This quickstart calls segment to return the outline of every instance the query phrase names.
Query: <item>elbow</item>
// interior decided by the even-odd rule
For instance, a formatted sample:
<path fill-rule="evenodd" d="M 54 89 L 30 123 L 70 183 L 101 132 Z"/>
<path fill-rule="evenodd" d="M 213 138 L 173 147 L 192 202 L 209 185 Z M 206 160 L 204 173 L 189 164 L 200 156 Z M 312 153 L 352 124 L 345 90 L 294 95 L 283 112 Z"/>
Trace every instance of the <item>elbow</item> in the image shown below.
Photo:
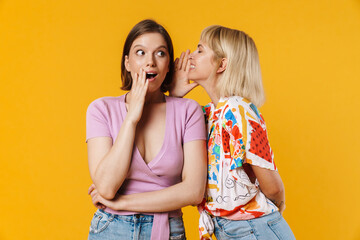
<path fill-rule="evenodd" d="M 192 205 L 198 205 L 203 201 L 204 195 L 198 195 L 198 196 L 194 198 L 194 201 Z"/>
<path fill-rule="evenodd" d="M 205 188 L 200 188 L 202 189 L 198 189 L 192 192 L 190 198 L 189 197 L 190 203 L 190 205 L 196 205 L 200 204 L 203 200 L 205 191 Z"/>
<path fill-rule="evenodd" d="M 189 204 L 187 205 L 192 205 L 194 206 L 199 205 L 202 201 L 204 197 L 203 195 L 194 195 L 196 194 L 192 195 L 189 199 Z"/>
<path fill-rule="evenodd" d="M 266 189 L 261 189 L 263 193 L 264 193 L 267 198 L 271 199 L 276 198 L 276 197 L 284 194 L 285 190 L 283 185 L 278 185 L 274 186 L 270 187 L 272 188 Z"/>
<path fill-rule="evenodd" d="M 117 191 L 114 190 L 109 187 L 100 185 L 98 188 L 98 193 L 104 198 L 108 200 L 110 200 L 114 199 L 117 192 Z"/>
<path fill-rule="evenodd" d="M 107 179 L 100 176 L 94 176 L 92 179 L 94 183 L 99 194 L 105 199 L 110 200 L 114 199 L 116 195 L 119 188 L 119 187 L 115 185 L 116 183 L 109 180 L 111 179 Z"/>

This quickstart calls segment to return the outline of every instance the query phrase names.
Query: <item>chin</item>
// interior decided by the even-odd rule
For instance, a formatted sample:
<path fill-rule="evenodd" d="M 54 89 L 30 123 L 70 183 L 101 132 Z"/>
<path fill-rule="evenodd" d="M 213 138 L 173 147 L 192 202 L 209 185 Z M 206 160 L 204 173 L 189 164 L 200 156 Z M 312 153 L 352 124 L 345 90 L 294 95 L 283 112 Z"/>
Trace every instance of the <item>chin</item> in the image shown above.
<path fill-rule="evenodd" d="M 160 86 L 154 88 L 149 85 L 147 92 L 149 93 L 160 92 L 161 92 Z"/>

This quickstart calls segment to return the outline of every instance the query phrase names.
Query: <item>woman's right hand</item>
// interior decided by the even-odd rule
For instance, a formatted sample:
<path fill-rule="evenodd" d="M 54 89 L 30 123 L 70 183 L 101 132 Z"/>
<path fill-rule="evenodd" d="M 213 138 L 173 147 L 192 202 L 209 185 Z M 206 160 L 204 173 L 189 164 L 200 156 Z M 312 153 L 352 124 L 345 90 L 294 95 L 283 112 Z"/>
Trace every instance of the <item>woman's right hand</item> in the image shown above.
<path fill-rule="evenodd" d="M 199 84 L 194 82 L 192 83 L 191 84 L 188 78 L 188 74 L 190 70 L 190 63 L 189 58 L 190 52 L 188 49 L 186 52 L 182 52 L 180 58 L 176 58 L 175 63 L 174 62 L 175 67 L 173 76 L 173 80 L 169 90 L 170 96 L 177 97 L 182 97 L 184 96 L 195 87 Z"/>
<path fill-rule="evenodd" d="M 142 114 L 145 101 L 145 97 L 148 89 L 148 81 L 146 78 L 146 72 L 142 69 L 141 69 L 139 74 L 135 74 L 135 77 L 134 75 L 130 93 L 130 97 L 128 100 L 128 110 L 127 117 L 131 122 L 136 124 L 140 121 Z"/>

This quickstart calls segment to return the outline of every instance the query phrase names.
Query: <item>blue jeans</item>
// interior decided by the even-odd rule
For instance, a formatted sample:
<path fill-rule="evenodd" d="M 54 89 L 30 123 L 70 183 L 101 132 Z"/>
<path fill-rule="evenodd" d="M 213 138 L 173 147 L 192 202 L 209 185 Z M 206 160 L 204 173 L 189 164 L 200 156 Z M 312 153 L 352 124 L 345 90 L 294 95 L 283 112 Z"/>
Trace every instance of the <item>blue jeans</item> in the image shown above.
<path fill-rule="evenodd" d="M 289 226 L 285 220 L 279 212 L 274 212 L 265 216 L 249 220 L 238 220 L 240 221 L 230 220 L 219 217 L 214 217 L 213 220 L 215 228 L 214 232 L 217 239 L 220 240 L 230 239 L 245 240 L 291 240 L 296 239 L 292 232 Z"/>
<path fill-rule="evenodd" d="M 106 212 L 102 210 L 97 210 L 91 222 L 90 230 L 88 240 L 148 240 L 151 238 L 151 234 L 153 222 L 153 215 L 134 214 L 136 215 L 121 215 L 111 214 Z M 182 217 L 178 217 L 174 218 L 169 218 L 170 230 L 170 240 L 181 240 L 186 239 L 185 235 L 185 231 L 183 222 Z"/>

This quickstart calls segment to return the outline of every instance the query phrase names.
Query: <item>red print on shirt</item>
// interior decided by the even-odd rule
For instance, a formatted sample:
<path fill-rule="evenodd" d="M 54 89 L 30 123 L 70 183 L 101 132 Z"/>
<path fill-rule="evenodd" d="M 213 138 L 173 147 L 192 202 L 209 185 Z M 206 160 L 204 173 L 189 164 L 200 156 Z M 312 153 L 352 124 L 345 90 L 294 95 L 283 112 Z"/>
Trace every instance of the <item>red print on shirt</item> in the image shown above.
<path fill-rule="evenodd" d="M 267 135 L 266 128 L 264 131 L 263 129 L 257 122 L 250 120 L 249 120 L 251 126 L 252 126 L 253 130 L 251 133 L 251 137 L 250 152 L 253 153 L 271 163 L 272 163 L 272 151 L 270 147 Z"/>

